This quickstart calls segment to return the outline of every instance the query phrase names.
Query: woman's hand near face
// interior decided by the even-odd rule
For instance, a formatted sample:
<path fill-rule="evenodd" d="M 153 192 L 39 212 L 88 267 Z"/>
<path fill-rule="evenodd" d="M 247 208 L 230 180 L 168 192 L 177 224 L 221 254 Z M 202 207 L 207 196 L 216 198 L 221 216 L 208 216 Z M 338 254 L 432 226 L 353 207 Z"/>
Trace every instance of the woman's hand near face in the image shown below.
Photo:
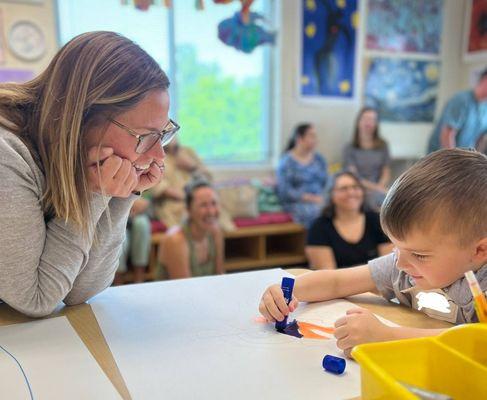
<path fill-rule="evenodd" d="M 108 147 L 103 147 L 99 149 L 95 146 L 90 148 L 88 152 L 88 184 L 91 191 L 105 194 L 114 197 L 128 197 L 136 188 L 139 182 L 135 169 L 130 161 L 113 154 L 113 149 Z"/>
<path fill-rule="evenodd" d="M 137 184 L 134 190 L 137 191 L 142 192 L 154 186 L 159 183 L 163 176 L 163 172 L 164 168 L 163 163 L 160 167 L 154 160 L 151 165 L 148 171 L 140 176 Z"/>

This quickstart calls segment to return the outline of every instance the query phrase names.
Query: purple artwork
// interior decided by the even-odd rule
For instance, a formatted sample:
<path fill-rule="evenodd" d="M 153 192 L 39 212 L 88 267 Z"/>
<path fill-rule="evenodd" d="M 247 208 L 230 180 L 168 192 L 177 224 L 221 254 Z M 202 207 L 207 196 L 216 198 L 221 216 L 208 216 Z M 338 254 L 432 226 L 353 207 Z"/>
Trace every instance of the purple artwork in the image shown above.
<path fill-rule="evenodd" d="M 22 83 L 31 80 L 35 75 L 33 71 L 31 70 L 9 69 L 0 68 L 0 82 L 13 82 Z"/>
<path fill-rule="evenodd" d="M 299 338 L 301 338 L 304 336 L 299 332 L 299 328 L 297 320 L 295 320 L 290 323 L 287 324 L 285 328 L 281 331 L 277 330 L 280 334 L 281 333 Z"/>

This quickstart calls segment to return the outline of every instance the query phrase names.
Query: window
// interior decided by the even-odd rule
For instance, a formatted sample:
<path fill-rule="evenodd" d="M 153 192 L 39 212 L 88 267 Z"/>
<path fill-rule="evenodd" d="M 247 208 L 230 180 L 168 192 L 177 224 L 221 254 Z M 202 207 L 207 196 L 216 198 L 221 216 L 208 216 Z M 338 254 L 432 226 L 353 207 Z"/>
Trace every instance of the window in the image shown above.
<path fill-rule="evenodd" d="M 217 36 L 217 27 L 219 22 L 231 16 L 241 8 L 239 2 L 221 5 L 206 0 L 204 11 L 195 9 L 195 1 L 173 1 L 173 9 L 168 9 L 159 5 L 151 6 L 147 12 L 138 11 L 133 5 L 122 5 L 120 0 L 108 0 L 101 2 L 97 0 L 58 0 L 59 38 L 62 45 L 80 33 L 96 30 L 109 30 L 118 32 L 135 41 L 153 56 L 169 76 L 172 83 L 171 92 L 171 116 L 181 124 L 180 142 L 190 146 L 207 162 L 215 164 L 262 162 L 269 161 L 271 156 L 270 135 L 270 49 L 268 45 L 259 46 L 250 54 L 245 54 L 220 42 Z M 252 10 L 265 15 L 267 21 L 271 21 L 270 0 L 255 0 Z"/>

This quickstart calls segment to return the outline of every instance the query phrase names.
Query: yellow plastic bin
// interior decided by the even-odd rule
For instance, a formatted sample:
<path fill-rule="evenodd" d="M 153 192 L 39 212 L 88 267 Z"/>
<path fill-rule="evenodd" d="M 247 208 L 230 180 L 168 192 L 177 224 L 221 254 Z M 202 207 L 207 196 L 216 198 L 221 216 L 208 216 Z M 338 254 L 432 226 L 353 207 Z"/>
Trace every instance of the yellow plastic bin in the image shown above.
<path fill-rule="evenodd" d="M 403 386 L 401 382 L 429 391 L 449 396 L 455 400 L 468 399 L 487 399 L 487 324 L 479 323 L 457 326 L 435 337 L 366 344 L 357 346 L 352 352 L 353 357 L 361 365 L 362 399 L 418 399 L 418 397 Z"/>

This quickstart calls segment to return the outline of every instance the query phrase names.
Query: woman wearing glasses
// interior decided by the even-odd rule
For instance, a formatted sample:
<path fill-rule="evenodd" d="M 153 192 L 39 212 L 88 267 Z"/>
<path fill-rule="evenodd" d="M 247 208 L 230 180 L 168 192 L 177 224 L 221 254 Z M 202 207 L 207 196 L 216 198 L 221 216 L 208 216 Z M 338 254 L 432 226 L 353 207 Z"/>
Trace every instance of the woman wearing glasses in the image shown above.
<path fill-rule="evenodd" d="M 169 83 L 165 74 L 150 56 L 130 40 L 111 32 L 90 32 L 74 38 L 59 51 L 45 71 L 33 80 L 23 84 L 0 84 L 0 155 L 0 174 L 2 181 L 0 188 L 0 298 L 14 308 L 27 315 L 40 317 L 51 313 L 61 301 L 68 305 L 82 303 L 111 284 L 116 269 L 129 211 L 141 192 L 154 186 L 162 177 L 164 154 L 163 146 L 168 143 L 178 130 L 178 126 L 168 118 L 169 99 L 167 90 Z"/>
<path fill-rule="evenodd" d="M 365 210 L 364 200 L 365 190 L 360 181 L 355 175 L 349 172 L 343 172 L 336 175 L 330 189 L 329 200 L 323 211 L 322 215 L 314 221 L 308 233 L 306 253 L 310 266 L 316 269 L 333 269 L 366 264 L 370 259 L 387 254 L 392 250 L 392 246 L 380 227 L 379 213 Z"/>

